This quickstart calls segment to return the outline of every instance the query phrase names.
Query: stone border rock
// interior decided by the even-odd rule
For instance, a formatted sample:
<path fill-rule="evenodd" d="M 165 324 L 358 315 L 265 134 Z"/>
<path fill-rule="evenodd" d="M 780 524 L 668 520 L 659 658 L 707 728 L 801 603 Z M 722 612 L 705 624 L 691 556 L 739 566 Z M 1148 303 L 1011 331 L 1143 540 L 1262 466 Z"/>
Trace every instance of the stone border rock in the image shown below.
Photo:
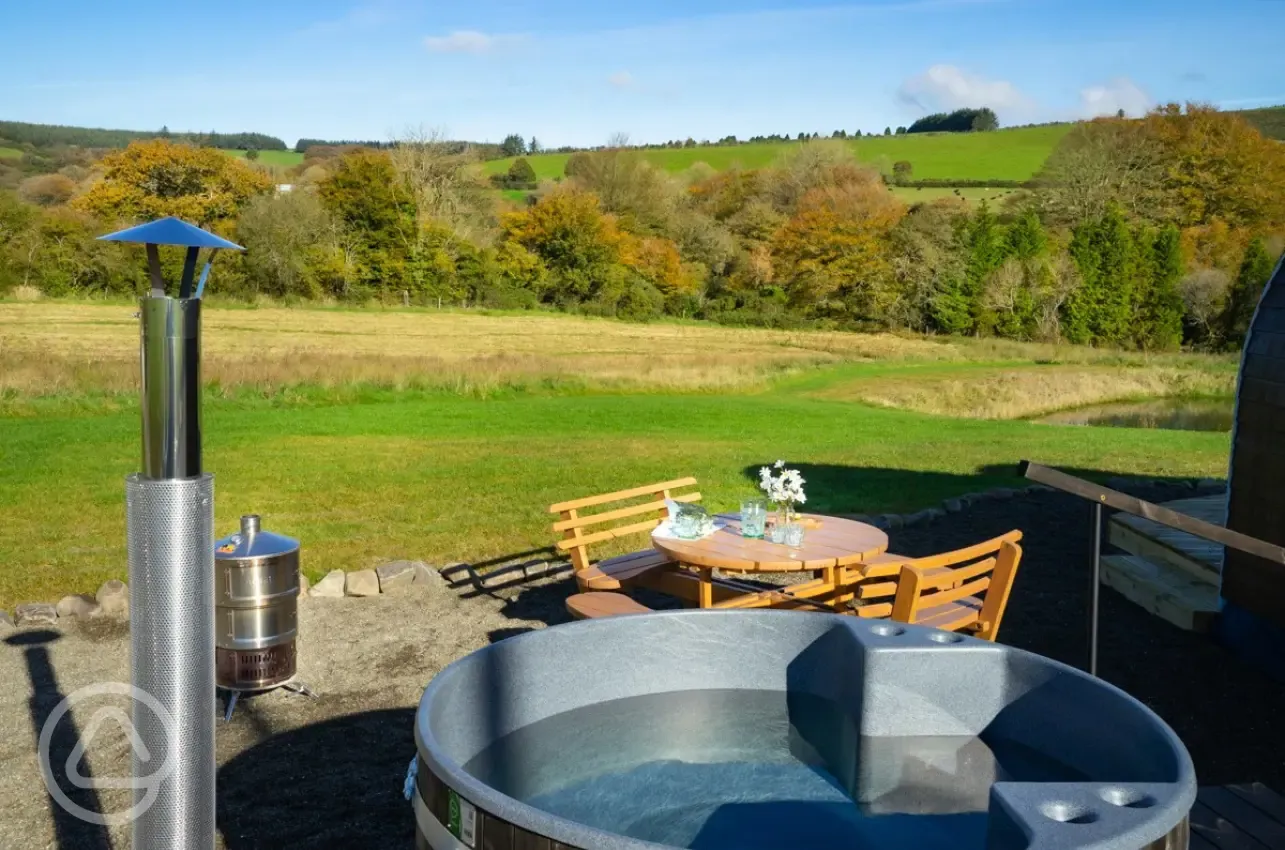
<path fill-rule="evenodd" d="M 481 575 L 470 564 L 455 562 L 438 568 L 421 561 L 397 560 L 373 568 L 347 572 L 335 569 L 311 586 L 305 575 L 300 575 L 300 597 L 335 598 L 366 598 L 384 595 L 401 596 L 423 591 L 471 584 L 480 592 L 489 592 L 529 580 L 561 577 L 572 569 L 567 562 L 538 560 L 504 566 Z M 127 620 L 129 616 L 129 590 L 125 582 L 113 579 L 103 583 L 96 595 L 66 595 L 57 604 L 27 603 L 16 606 L 12 616 L 0 609 L 0 633 L 22 625 L 50 625 L 62 620 L 106 617 Z M 1055 492 L 1055 488 L 1036 483 L 1023 488 L 999 487 L 945 499 L 940 505 L 905 514 L 849 514 L 841 516 L 888 530 L 930 524 L 948 515 L 966 511 L 972 505 L 983 501 L 1006 500 L 1038 493 Z M 1226 480 L 1207 478 L 1180 480 L 1115 477 L 1106 480 L 1106 486 L 1117 490 L 1148 486 L 1173 486 L 1189 488 L 1194 496 L 1215 494 L 1226 491 Z"/>

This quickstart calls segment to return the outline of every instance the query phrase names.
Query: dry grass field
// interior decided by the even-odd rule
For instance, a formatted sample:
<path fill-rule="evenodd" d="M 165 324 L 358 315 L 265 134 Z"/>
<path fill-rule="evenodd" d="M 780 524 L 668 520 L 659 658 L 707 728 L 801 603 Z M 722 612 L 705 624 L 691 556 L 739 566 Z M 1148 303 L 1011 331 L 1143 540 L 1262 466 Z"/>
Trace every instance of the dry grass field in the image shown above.
<path fill-rule="evenodd" d="M 204 317 L 204 376 L 215 394 L 274 393 L 300 387 L 327 389 L 361 386 L 391 389 L 437 389 L 483 397 L 502 389 L 704 392 L 763 389 L 772 378 L 814 375 L 818 368 L 843 364 L 1002 364 L 1056 363 L 1093 365 L 1059 403 L 1059 388 L 1044 386 L 1034 407 L 1044 410 L 1136 395 L 1215 392 L 1228 386 L 1231 360 L 1179 355 L 1147 356 L 1081 348 L 989 340 L 951 340 L 899 335 L 730 328 L 692 323 L 637 324 L 547 313 L 495 315 L 463 311 L 343 309 L 266 307 L 255 309 L 207 307 Z M 137 320 L 131 304 L 0 303 L 0 411 L 15 414 L 34 397 L 130 394 L 137 385 Z M 826 396 L 953 415 L 983 415 L 956 407 L 955 394 L 978 405 L 976 389 L 960 384 L 983 376 L 972 370 L 951 384 L 924 383 L 914 374 L 838 384 Z M 1027 385 L 998 386 L 1006 398 L 1021 394 Z M 1126 375 L 1124 383 L 1115 388 L 1117 374 Z M 1084 386 L 1097 381 L 1096 394 Z"/>
<path fill-rule="evenodd" d="M 990 419 L 1021 419 L 1063 410 L 1125 400 L 1182 397 L 1226 397 L 1234 393 L 1235 371 L 1225 368 L 1181 368 L 1170 365 L 1153 365 L 1139 368 L 1086 365 L 1067 365 L 988 367 L 955 370 L 913 369 L 891 370 L 876 376 L 835 383 L 816 394 L 825 398 L 856 401 L 887 407 L 955 417 Z"/>

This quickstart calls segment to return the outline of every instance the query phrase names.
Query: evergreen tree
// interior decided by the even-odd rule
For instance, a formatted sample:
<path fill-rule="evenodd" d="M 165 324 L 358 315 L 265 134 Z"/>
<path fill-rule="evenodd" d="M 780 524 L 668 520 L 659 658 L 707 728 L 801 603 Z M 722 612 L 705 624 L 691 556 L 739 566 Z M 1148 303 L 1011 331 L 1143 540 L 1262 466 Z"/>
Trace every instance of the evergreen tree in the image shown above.
<path fill-rule="evenodd" d="M 885 127 L 885 129 L 883 133 L 884 136 L 888 136 L 892 135 L 892 132 L 891 127 Z"/>
<path fill-rule="evenodd" d="M 529 153 L 533 155 L 541 152 L 542 148 L 536 136 L 532 136 L 527 147 Z"/>
<path fill-rule="evenodd" d="M 501 152 L 504 157 L 512 157 L 521 156 L 526 153 L 526 143 L 522 136 L 518 134 L 509 134 L 504 140 L 501 145 Z"/>
<path fill-rule="evenodd" d="M 1037 257 L 1045 251 L 1047 244 L 1047 235 L 1037 214 L 1033 210 L 1029 210 L 1010 227 L 1007 234 L 1006 245 L 1008 255 L 1024 261 Z"/>
<path fill-rule="evenodd" d="M 966 334 L 973 328 L 973 322 L 970 299 L 964 293 L 965 282 L 961 279 L 953 278 L 944 282 L 941 288 L 931 299 L 930 308 L 931 319 L 937 330 L 950 334 Z"/>
<path fill-rule="evenodd" d="M 1135 297 L 1137 301 L 1135 339 L 1142 348 L 1163 350 L 1174 349 L 1181 345 L 1184 305 L 1177 288 L 1185 269 L 1180 242 L 1180 231 L 1171 225 L 1156 232 L 1151 240 L 1150 249 L 1142 259 Z"/>
<path fill-rule="evenodd" d="M 509 168 L 505 177 L 504 182 L 509 189 L 535 189 L 537 182 L 537 175 L 527 159 L 523 157 L 518 157 Z"/>
<path fill-rule="evenodd" d="M 989 329 L 994 322 L 984 305 L 983 296 L 986 281 L 989 275 L 1001 266 L 1006 256 L 1003 232 L 997 220 L 984 200 L 967 225 L 965 241 L 966 251 L 966 269 L 962 292 L 968 303 L 972 321 L 971 330 L 980 332 Z"/>
<path fill-rule="evenodd" d="M 1070 252 L 1079 269 L 1083 283 L 1079 290 L 1065 303 L 1063 323 L 1068 340 L 1074 343 L 1110 344 L 1122 342 L 1133 337 L 1134 294 L 1137 259 L 1133 237 L 1119 208 L 1113 205 L 1098 219 L 1084 222 L 1074 230 Z"/>
<path fill-rule="evenodd" d="M 1224 316 L 1225 337 L 1229 347 L 1238 348 L 1242 346 L 1264 287 L 1273 272 L 1274 263 L 1261 237 L 1255 237 L 1248 245 L 1237 278 L 1232 286 Z"/>

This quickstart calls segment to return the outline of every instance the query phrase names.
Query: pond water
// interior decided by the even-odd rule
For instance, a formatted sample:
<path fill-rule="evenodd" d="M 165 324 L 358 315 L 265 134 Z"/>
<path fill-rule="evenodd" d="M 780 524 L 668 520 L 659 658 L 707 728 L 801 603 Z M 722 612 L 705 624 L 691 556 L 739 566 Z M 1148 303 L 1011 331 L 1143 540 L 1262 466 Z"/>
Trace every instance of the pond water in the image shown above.
<path fill-rule="evenodd" d="M 1058 424 L 1226 432 L 1231 430 L 1233 423 L 1233 398 L 1183 399 L 1179 398 L 1108 404 L 1063 411 L 1043 417 L 1036 421 Z"/>

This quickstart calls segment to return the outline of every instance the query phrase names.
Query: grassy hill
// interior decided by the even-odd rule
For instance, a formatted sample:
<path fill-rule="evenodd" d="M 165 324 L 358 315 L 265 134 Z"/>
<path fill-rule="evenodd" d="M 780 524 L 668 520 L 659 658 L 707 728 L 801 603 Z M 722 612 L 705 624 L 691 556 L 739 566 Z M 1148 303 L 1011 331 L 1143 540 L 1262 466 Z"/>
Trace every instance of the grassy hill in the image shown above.
<path fill-rule="evenodd" d="M 952 133 L 867 137 L 850 141 L 859 159 L 872 164 L 907 160 L 912 163 L 915 179 L 1000 180 L 1026 180 L 1033 176 L 1072 125 L 1049 125 L 979 133 L 957 134 Z M 779 142 L 676 149 L 643 150 L 644 158 L 669 171 L 682 171 L 697 162 L 703 162 L 720 171 L 736 165 L 751 169 L 769 165 L 798 142 Z M 541 154 L 527 157 L 539 178 L 562 177 L 569 154 Z M 486 173 L 497 173 L 507 170 L 513 159 L 486 162 Z"/>
<path fill-rule="evenodd" d="M 261 150 L 257 162 L 264 165 L 292 167 L 301 163 L 304 157 L 302 153 L 289 150 Z M 244 158 L 247 151 L 234 149 L 223 149 L 225 153 L 238 158 Z"/>
<path fill-rule="evenodd" d="M 17 159 L 22 157 L 24 153 L 20 150 L 15 148 L 0 146 L 0 159 L 8 158 L 13 159 Z"/>

